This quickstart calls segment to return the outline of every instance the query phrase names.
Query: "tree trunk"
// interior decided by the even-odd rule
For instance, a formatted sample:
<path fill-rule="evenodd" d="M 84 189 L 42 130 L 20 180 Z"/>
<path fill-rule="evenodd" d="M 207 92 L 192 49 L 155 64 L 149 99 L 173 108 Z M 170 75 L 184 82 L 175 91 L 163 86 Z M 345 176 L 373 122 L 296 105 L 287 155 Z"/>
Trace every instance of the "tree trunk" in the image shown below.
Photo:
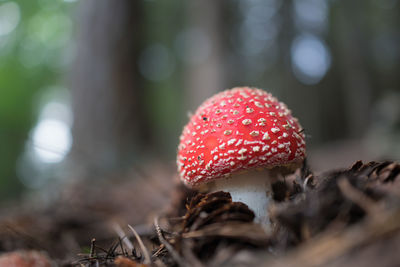
<path fill-rule="evenodd" d="M 71 90 L 74 115 L 74 124 L 72 130 L 74 141 L 70 156 L 75 171 L 84 171 L 78 175 L 86 175 L 90 173 L 104 174 L 123 167 L 130 163 L 134 158 L 140 144 L 146 145 L 146 120 L 141 107 L 141 97 L 143 93 L 138 82 L 136 67 L 138 49 L 141 33 L 141 22 L 140 1 L 122 0 L 118 1 L 96 0 L 86 0 L 80 4 L 76 55 L 76 59 L 73 65 Z"/>
<path fill-rule="evenodd" d="M 196 33 L 197 38 L 202 38 L 197 42 L 189 39 L 188 53 L 192 55 L 202 55 L 201 59 L 191 62 L 185 67 L 186 73 L 185 77 L 186 91 L 186 101 L 185 109 L 194 112 L 196 108 L 206 99 L 210 97 L 217 92 L 226 89 L 225 75 L 223 71 L 224 67 L 223 57 L 224 53 L 223 47 L 222 32 L 223 28 L 222 3 L 210 0 L 203 1 L 194 1 L 189 3 L 187 9 L 189 21 L 189 29 Z"/>

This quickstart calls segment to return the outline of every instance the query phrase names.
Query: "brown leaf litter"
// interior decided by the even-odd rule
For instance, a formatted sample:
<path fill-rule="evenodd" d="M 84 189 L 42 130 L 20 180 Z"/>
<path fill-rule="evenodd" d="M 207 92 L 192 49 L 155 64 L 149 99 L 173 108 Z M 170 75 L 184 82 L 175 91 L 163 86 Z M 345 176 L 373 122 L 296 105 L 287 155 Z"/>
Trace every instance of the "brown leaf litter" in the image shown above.
<path fill-rule="evenodd" d="M 113 226 L 116 238 L 109 245 L 99 244 L 92 239 L 89 251 L 77 260 L 63 262 L 64 266 L 235 266 L 386 266 L 396 266 L 400 260 L 400 253 L 396 252 L 400 246 L 400 164 L 395 162 L 370 162 L 365 164 L 360 161 L 348 169 L 332 171 L 314 176 L 305 163 L 302 169 L 292 175 L 282 178 L 272 186 L 274 203 L 270 208 L 272 230 L 267 233 L 259 224 L 253 223 L 254 215 L 244 203 L 233 202 L 228 192 L 217 192 L 204 194 L 177 186 L 172 206 L 166 214 L 156 214 L 153 226 L 146 231 L 137 231 L 140 226 L 126 227 Z"/>

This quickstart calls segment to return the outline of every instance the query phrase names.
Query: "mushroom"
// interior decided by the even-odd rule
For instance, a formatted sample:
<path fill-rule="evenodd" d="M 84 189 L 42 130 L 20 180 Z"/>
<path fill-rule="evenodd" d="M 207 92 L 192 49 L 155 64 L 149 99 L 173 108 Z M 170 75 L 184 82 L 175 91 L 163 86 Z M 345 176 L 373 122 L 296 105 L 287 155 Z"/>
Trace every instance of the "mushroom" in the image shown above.
<path fill-rule="evenodd" d="M 255 221 L 269 227 L 268 205 L 272 197 L 271 192 L 271 184 L 281 175 L 285 175 L 293 171 L 301 165 L 305 157 L 305 138 L 298 120 L 292 116 L 287 106 L 265 91 L 256 88 L 242 87 L 236 87 L 219 93 L 206 100 L 197 110 L 183 130 L 178 148 L 177 162 L 179 175 L 184 184 L 192 188 L 205 188 L 210 191 L 226 191 L 230 193 L 233 201 L 239 201 L 245 203 L 256 214 Z"/>

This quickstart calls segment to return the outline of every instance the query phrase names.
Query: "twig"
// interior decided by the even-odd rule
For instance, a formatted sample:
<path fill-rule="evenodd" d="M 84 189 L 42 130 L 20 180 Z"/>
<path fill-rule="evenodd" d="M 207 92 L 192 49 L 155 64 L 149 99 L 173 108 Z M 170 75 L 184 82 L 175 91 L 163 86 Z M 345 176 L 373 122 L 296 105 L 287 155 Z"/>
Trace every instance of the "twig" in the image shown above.
<path fill-rule="evenodd" d="M 115 251 L 117 248 L 119 244 L 121 239 L 119 238 L 117 242 L 114 243 L 116 244 L 112 244 L 107 252 L 107 257 L 112 256 L 114 256 Z"/>
<path fill-rule="evenodd" d="M 103 248 L 96 245 L 93 247 L 97 250 L 100 250 L 105 253 L 107 253 L 107 250 Z"/>
<path fill-rule="evenodd" d="M 308 175 L 304 180 L 303 185 L 303 191 L 306 191 L 307 189 L 309 180 L 312 178 L 312 175 Z"/>
<path fill-rule="evenodd" d="M 162 233 L 162 231 L 159 225 L 159 218 L 157 215 L 154 219 L 154 224 L 157 235 L 159 240 L 165 247 L 170 253 L 172 257 L 179 266 L 189 266 L 186 263 L 180 256 L 167 240 L 164 237 Z"/>
<path fill-rule="evenodd" d="M 144 262 L 142 263 L 149 265 L 151 263 L 151 259 L 149 255 L 149 253 L 142 240 L 135 230 L 132 226 L 128 224 L 128 226 L 134 235 L 137 240 L 142 251 L 144 258 Z"/>
<path fill-rule="evenodd" d="M 132 251 L 134 248 L 133 244 L 131 242 L 127 237 L 125 233 L 122 229 L 118 223 L 114 222 L 113 225 L 113 227 L 115 231 L 122 241 L 128 247 L 129 251 Z M 123 253 L 125 252 L 123 251 L 122 251 Z"/>
<path fill-rule="evenodd" d="M 122 255 L 127 256 L 128 254 L 126 251 L 125 247 L 123 245 L 121 237 L 120 239 L 119 237 L 118 242 L 119 246 L 121 250 Z"/>
<path fill-rule="evenodd" d="M 96 239 L 94 237 L 91 241 L 91 244 L 89 256 L 91 258 L 93 258 L 95 253 L 95 243 Z"/>
<path fill-rule="evenodd" d="M 166 247 L 162 244 L 161 244 L 157 250 L 153 253 L 152 257 L 155 258 L 153 257 L 158 257 L 160 253 L 162 253 L 164 248 Z"/>

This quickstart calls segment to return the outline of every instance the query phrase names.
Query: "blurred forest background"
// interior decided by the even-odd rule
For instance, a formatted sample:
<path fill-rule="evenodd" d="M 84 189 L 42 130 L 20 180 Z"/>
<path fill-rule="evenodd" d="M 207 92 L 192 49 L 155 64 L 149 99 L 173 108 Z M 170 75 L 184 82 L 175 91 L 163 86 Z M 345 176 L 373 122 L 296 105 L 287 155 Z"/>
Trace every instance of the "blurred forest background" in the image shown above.
<path fill-rule="evenodd" d="M 213 93 L 235 86 L 247 85 L 266 89 L 288 105 L 300 120 L 308 137 L 308 153 L 312 166 L 318 170 L 349 165 L 355 160 L 387 159 L 400 160 L 400 0 L 370 0 L 356 1 L 334 0 L 238 0 L 224 1 L 204 0 L 200 1 L 64 0 L 0 0 L 0 200 L 16 197 L 28 189 L 37 190 L 53 182 L 84 178 L 100 179 L 146 163 L 161 162 L 174 170 L 176 148 L 181 130 L 187 120 L 187 114 Z"/>

